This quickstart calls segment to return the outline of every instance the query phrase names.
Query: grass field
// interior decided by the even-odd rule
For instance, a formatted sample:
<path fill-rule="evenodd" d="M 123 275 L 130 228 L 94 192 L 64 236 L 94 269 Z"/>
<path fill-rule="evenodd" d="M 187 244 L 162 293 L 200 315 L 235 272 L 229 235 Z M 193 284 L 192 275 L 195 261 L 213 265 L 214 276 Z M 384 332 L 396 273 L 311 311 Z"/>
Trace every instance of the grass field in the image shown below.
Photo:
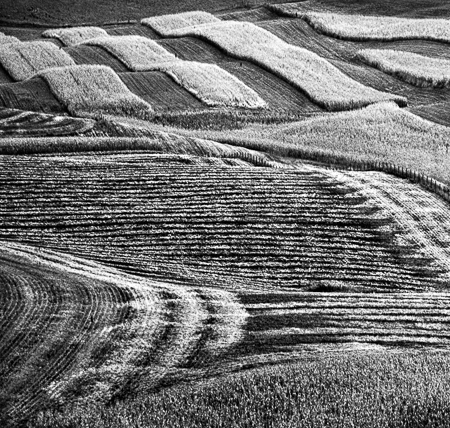
<path fill-rule="evenodd" d="M 123 2 L 5 0 L 0 3 L 0 422 L 1 428 L 175 427 L 210 428 L 447 428 L 449 419 L 450 279 L 450 88 L 447 83 L 449 3 L 443 0 L 314 0 L 263 5 L 261 1 Z"/>
<path fill-rule="evenodd" d="M 11 43 L 0 46 L 0 62 L 14 80 L 19 81 L 29 79 L 39 72 L 49 68 L 76 65 L 70 56 L 52 43 L 36 41 L 36 42 Z"/>

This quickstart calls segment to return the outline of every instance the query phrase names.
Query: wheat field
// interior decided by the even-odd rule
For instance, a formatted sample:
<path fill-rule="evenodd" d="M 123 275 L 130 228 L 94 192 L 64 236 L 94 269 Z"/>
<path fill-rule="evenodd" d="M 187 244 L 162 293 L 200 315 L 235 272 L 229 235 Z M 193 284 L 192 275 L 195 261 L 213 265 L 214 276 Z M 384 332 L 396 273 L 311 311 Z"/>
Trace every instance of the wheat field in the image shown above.
<path fill-rule="evenodd" d="M 57 98 L 65 105 L 71 114 L 85 116 L 97 115 L 101 113 L 143 115 L 151 113 L 152 109 L 150 105 L 132 93 L 123 83 L 114 71 L 108 67 L 102 66 L 94 66 L 81 65 L 48 69 L 39 73 L 38 76 L 44 78 Z"/>
<path fill-rule="evenodd" d="M 142 19 L 141 23 L 152 28 L 160 34 L 169 36 L 172 31 L 187 27 L 220 22 L 220 19 L 207 12 L 201 11 L 191 11 L 193 12 L 188 12 L 173 14 L 158 16 Z"/>
<path fill-rule="evenodd" d="M 76 65 L 73 59 L 65 52 L 52 43 L 40 41 L 34 41 L 30 42 L 12 43 L 0 46 L 0 63 L 8 72 L 14 80 L 19 81 L 28 79 L 37 73 L 48 68 L 68 66 Z"/>
<path fill-rule="evenodd" d="M 357 52 L 357 57 L 372 66 L 376 67 L 385 72 L 393 75 L 411 84 L 421 87 L 448 87 L 450 84 L 450 60 L 446 59 L 432 58 L 409 52 L 384 49 L 366 49 Z"/>
<path fill-rule="evenodd" d="M 385 41 L 415 39 L 429 40 L 445 42 L 450 42 L 450 22 L 446 19 L 420 19 L 393 17 L 386 17 L 355 15 L 349 15 L 333 13 L 307 12 L 299 15 L 304 19 L 316 30 L 331 36 L 352 40 L 380 40 Z"/>
<path fill-rule="evenodd" d="M 65 28 L 53 29 L 47 30 L 42 33 L 42 37 L 55 38 L 62 42 L 66 46 L 72 46 L 80 43 L 86 40 L 91 39 L 97 37 L 103 37 L 108 35 L 106 31 L 98 27 L 79 27 Z"/>

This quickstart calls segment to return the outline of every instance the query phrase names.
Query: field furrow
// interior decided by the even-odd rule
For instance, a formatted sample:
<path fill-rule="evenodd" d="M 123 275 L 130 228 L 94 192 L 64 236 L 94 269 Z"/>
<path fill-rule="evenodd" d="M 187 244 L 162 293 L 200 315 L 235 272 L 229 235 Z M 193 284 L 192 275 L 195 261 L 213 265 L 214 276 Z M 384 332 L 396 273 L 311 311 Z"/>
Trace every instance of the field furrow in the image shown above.
<path fill-rule="evenodd" d="M 19 312 L 13 323 L 2 324 L 2 363 L 0 367 L 1 395 L 9 398 L 1 403 L 2 411 L 11 416 L 18 415 L 22 417 L 37 408 L 68 401 L 98 399 L 105 402 L 141 381 L 139 388 L 150 391 L 170 379 L 179 379 L 187 368 L 197 366 L 199 371 L 206 369 L 205 364 L 212 364 L 241 338 L 241 330 L 247 316 L 238 301 L 226 292 L 201 288 L 195 289 L 134 277 L 89 261 L 13 243 L 2 243 L 1 278 L 15 285 L 14 292 L 2 292 L 2 301 Z"/>
<path fill-rule="evenodd" d="M 3 220 L 0 235 L 5 239 L 30 243 L 44 243 L 51 248 L 87 257 L 134 272 L 143 272 L 161 278 L 165 275 L 176 280 L 205 285 L 216 285 L 217 278 L 232 278 L 238 288 L 252 279 L 267 286 L 287 287 L 363 289 L 415 289 L 444 286 L 449 270 L 444 254 L 437 252 L 429 254 L 420 249 L 427 243 L 410 237 L 409 228 L 420 222 L 419 218 L 411 219 L 411 226 L 395 220 L 405 207 L 392 212 L 371 193 L 366 194 L 343 173 L 308 167 L 278 169 L 208 165 L 195 158 L 136 154 L 103 156 L 97 159 L 74 156 L 40 156 L 41 165 L 24 156 L 4 158 L 5 166 L 0 173 L 0 203 L 4 203 L 0 215 Z M 435 218 L 433 233 L 448 234 L 448 230 L 437 222 L 448 217 L 445 205 L 430 202 Z M 407 203 L 409 197 L 435 199 L 411 184 L 403 203 Z M 392 188 L 404 190 L 403 180 L 385 178 Z M 368 173 L 360 173 L 370 190 L 372 176 Z M 18 171 L 13 180 L 8 174 L 9 168 Z M 8 205 L 7 199 L 14 195 L 14 206 Z"/>

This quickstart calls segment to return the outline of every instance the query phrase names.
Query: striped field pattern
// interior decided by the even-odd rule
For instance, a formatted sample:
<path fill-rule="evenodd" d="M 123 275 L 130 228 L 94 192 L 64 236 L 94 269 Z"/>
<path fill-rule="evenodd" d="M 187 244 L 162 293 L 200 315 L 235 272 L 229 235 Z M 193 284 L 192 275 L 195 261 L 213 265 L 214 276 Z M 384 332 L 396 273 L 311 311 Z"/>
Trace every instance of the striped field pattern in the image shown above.
<path fill-rule="evenodd" d="M 40 41 L 34 41 L 32 42 L 10 43 L 11 44 L 0 45 L 0 62 L 14 80 L 19 81 L 27 79 L 39 72 L 49 68 L 75 65 L 73 59 L 65 52 L 52 43 Z"/>
<path fill-rule="evenodd" d="M 72 46 L 80 43 L 86 40 L 91 39 L 97 37 L 102 37 L 108 35 L 106 31 L 98 27 L 72 27 L 70 28 L 64 28 L 47 30 L 42 33 L 42 37 L 55 38 L 62 42 L 64 46 Z"/>
<path fill-rule="evenodd" d="M 294 46 L 285 42 L 269 32 L 251 23 L 232 21 L 224 21 L 218 23 L 206 24 L 164 31 L 163 36 L 178 37 L 195 36 L 206 40 L 218 46 L 231 56 L 253 62 L 284 78 L 290 83 L 303 91 L 317 104 L 330 110 L 348 110 L 364 106 L 376 102 L 392 100 L 402 105 L 406 105 L 406 99 L 395 95 L 378 91 L 357 82 L 342 73 L 328 61 L 308 50 Z"/>
<path fill-rule="evenodd" d="M 132 71 L 161 71 L 165 73 L 181 86 L 209 106 L 219 106 L 253 108 L 261 108 L 267 106 L 255 91 L 249 88 L 237 78 L 215 64 L 210 64 L 193 61 L 182 61 L 154 41 L 140 36 L 116 36 L 90 39 L 84 44 L 102 47 L 120 60 Z"/>

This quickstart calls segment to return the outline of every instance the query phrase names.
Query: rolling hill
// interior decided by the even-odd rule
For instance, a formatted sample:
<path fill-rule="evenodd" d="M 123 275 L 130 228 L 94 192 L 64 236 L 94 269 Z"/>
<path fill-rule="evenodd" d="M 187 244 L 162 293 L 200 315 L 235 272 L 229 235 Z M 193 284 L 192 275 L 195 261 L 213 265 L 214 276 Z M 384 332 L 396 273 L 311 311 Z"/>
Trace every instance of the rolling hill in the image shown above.
<path fill-rule="evenodd" d="M 258 1 L 172 2 L 51 2 L 3 1 L 0 8 L 0 425 L 7 427 L 291 427 L 447 427 L 449 414 L 450 266 L 449 84 L 446 67 L 450 56 L 449 8 L 446 2 L 325 0 L 264 4 Z"/>

